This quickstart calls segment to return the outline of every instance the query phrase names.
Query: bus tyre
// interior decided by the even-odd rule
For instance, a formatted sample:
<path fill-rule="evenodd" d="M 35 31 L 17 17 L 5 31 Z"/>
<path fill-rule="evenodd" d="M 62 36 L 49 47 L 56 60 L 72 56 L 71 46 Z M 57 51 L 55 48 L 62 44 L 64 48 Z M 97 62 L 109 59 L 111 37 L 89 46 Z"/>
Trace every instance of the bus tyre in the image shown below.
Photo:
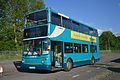
<path fill-rule="evenodd" d="M 69 58 L 66 64 L 65 71 L 70 71 L 72 69 L 73 65 L 71 60 Z"/>
<path fill-rule="evenodd" d="M 91 59 L 91 65 L 94 65 L 95 63 L 95 58 L 93 56 Z"/>

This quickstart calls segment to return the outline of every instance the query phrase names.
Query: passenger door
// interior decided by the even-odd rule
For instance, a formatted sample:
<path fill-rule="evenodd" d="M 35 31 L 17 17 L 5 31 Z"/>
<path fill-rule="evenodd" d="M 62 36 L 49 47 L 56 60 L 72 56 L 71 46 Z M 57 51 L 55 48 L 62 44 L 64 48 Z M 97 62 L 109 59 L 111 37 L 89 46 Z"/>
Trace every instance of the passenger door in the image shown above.
<path fill-rule="evenodd" d="M 62 42 L 56 41 L 52 41 L 51 44 L 52 49 L 53 53 L 53 62 L 52 63 L 54 67 L 62 67 L 63 61 L 63 47 Z"/>

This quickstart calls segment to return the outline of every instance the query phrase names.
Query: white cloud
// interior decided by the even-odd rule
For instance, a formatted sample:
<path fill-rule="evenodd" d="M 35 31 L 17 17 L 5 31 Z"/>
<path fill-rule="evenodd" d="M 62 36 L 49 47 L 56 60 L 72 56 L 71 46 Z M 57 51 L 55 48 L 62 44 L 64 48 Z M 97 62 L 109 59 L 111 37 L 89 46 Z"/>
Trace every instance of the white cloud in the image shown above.
<path fill-rule="evenodd" d="M 98 30 L 98 34 L 99 36 L 105 31 L 109 31 L 113 32 L 112 28 L 107 28 L 109 29 L 105 28 L 107 29 L 96 29 Z"/>
<path fill-rule="evenodd" d="M 97 29 L 98 31 L 98 35 L 100 36 L 104 31 L 105 30 Z"/>
<path fill-rule="evenodd" d="M 107 28 L 109 29 L 107 30 L 112 32 L 113 31 L 112 28 Z"/>
<path fill-rule="evenodd" d="M 118 36 L 120 36 L 120 33 L 114 32 L 113 34 L 117 37 Z"/>

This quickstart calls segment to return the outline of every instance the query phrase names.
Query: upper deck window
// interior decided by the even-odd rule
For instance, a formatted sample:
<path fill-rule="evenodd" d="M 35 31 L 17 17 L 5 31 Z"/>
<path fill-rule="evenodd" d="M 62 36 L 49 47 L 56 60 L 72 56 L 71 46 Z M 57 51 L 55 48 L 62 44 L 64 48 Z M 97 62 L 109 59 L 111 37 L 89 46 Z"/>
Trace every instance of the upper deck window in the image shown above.
<path fill-rule="evenodd" d="M 42 10 L 44 11 L 39 11 L 26 15 L 27 22 L 27 26 L 37 25 L 40 24 L 46 24 L 47 22 L 47 10 Z"/>
<path fill-rule="evenodd" d="M 75 22 L 77 21 L 73 21 L 71 22 L 72 28 L 73 30 L 79 32 L 80 28 L 79 23 Z"/>
<path fill-rule="evenodd" d="M 80 32 L 93 36 L 96 36 L 97 38 L 98 34 L 97 30 L 83 24 L 80 24 L 79 28 L 80 26 Z"/>
<path fill-rule="evenodd" d="M 94 29 L 93 32 L 94 30 L 93 34 L 94 32 L 94 36 L 98 36 L 98 34 L 97 30 Z"/>
<path fill-rule="evenodd" d="M 38 26 L 40 27 L 29 28 L 24 30 L 24 38 L 29 38 L 38 37 L 47 36 L 48 31 L 47 33 L 48 29 L 48 27 L 46 26 Z"/>
<path fill-rule="evenodd" d="M 51 15 L 51 23 L 55 25 L 61 26 L 61 16 L 52 12 Z"/>
<path fill-rule="evenodd" d="M 97 36 L 96 37 L 98 36 L 97 30 L 90 27 L 82 23 L 80 23 L 76 21 L 69 18 L 63 17 L 65 16 L 60 16 L 59 14 L 52 12 L 51 15 L 51 23 L 55 25 L 61 26 L 74 31 L 82 33 L 93 36 Z"/>
<path fill-rule="evenodd" d="M 71 27 L 71 23 L 70 19 L 64 18 L 63 16 L 62 21 L 63 19 L 63 25 L 65 28 L 72 29 Z"/>
<path fill-rule="evenodd" d="M 89 29 L 86 25 L 82 24 L 80 24 L 80 32 L 87 34 L 89 34 Z"/>
<path fill-rule="evenodd" d="M 97 30 L 89 27 L 88 26 L 89 32 L 88 31 L 89 35 L 96 36 L 97 38 L 98 35 Z"/>

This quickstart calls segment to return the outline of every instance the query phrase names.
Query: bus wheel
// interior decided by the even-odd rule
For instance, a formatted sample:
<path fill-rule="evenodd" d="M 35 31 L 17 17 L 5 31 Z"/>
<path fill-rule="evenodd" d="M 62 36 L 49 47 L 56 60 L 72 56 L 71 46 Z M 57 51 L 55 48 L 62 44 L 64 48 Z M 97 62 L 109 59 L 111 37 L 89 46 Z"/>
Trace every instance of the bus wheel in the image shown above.
<path fill-rule="evenodd" d="M 95 63 L 95 58 L 93 56 L 91 59 L 91 65 L 94 65 Z"/>
<path fill-rule="evenodd" d="M 66 67 L 63 69 L 66 71 L 70 71 L 72 69 L 73 65 L 71 60 L 69 58 L 66 64 Z"/>

